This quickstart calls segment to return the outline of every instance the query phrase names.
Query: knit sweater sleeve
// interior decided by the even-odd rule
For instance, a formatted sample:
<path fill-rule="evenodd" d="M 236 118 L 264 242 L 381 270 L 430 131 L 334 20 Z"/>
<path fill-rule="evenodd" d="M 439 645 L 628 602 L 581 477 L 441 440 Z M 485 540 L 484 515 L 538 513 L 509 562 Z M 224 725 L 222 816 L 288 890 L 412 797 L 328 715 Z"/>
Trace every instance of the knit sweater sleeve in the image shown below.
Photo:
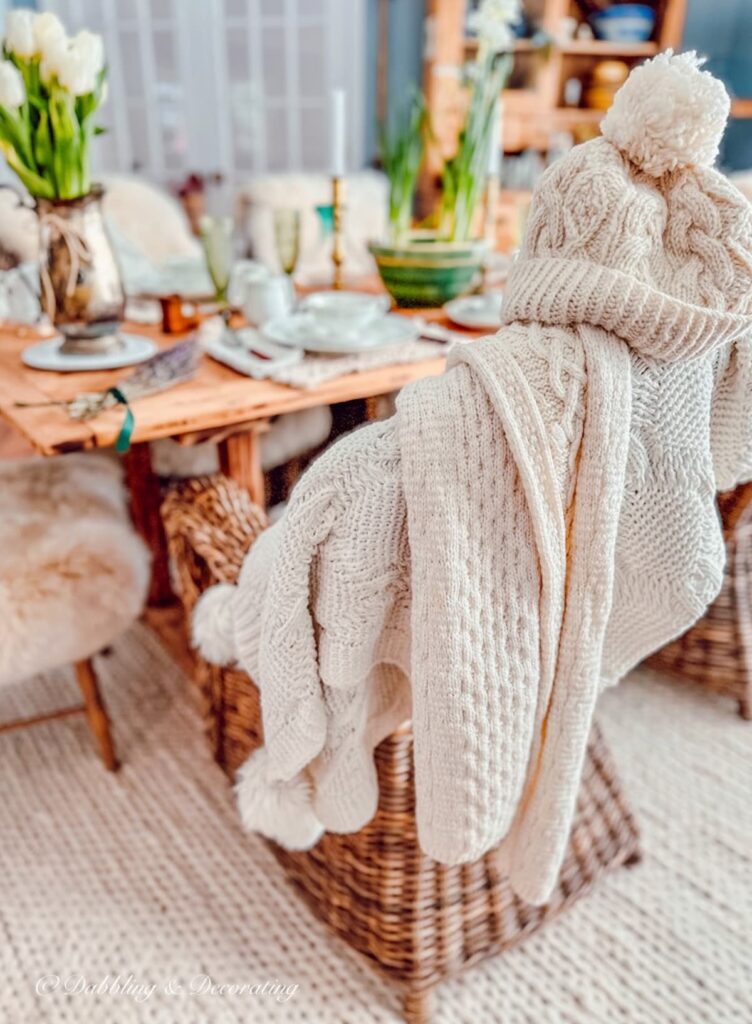
<path fill-rule="evenodd" d="M 711 445 L 717 486 L 720 491 L 728 490 L 752 478 L 752 337 L 728 347 L 721 353 L 716 364 L 715 373 L 716 380 L 711 417 Z"/>

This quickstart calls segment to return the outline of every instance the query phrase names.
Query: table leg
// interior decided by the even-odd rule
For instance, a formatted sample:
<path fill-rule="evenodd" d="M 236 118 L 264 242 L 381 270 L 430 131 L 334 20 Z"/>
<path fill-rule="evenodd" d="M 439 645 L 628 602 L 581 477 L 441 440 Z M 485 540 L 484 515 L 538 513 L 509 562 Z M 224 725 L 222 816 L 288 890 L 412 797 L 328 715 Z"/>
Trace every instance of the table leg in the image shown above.
<path fill-rule="evenodd" d="M 159 480 L 152 471 L 149 444 L 144 442 L 133 446 L 124 457 L 125 476 L 130 495 L 131 516 L 136 529 L 146 542 L 152 553 L 152 572 L 148 600 L 150 606 L 168 604 L 174 599 L 170 582 L 167 542 L 160 510 L 162 496 Z"/>
<path fill-rule="evenodd" d="M 224 474 L 238 483 L 248 491 L 254 503 L 261 508 L 266 508 L 265 480 L 261 464 L 260 435 L 268 428 L 265 422 L 256 427 L 232 435 L 222 440 L 219 444 L 220 467 Z"/>

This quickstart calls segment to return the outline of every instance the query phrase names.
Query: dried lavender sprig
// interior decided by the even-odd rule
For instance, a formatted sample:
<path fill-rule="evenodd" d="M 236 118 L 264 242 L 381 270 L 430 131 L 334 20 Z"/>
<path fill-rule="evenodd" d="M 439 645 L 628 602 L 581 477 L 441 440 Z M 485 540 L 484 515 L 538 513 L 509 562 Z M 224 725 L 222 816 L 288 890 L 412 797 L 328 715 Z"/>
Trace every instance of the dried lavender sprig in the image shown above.
<path fill-rule="evenodd" d="M 200 356 L 200 349 L 195 338 L 192 337 L 156 354 L 148 360 L 138 365 L 132 374 L 118 388 L 128 400 L 143 397 L 160 391 L 189 379 L 194 375 L 198 367 Z"/>
<path fill-rule="evenodd" d="M 195 374 L 200 359 L 200 349 L 195 339 L 190 338 L 158 353 L 137 367 L 127 379 L 117 386 L 117 390 L 128 401 L 154 394 L 188 380 Z M 69 416 L 77 420 L 87 420 L 122 401 L 114 394 L 112 389 L 100 392 L 80 394 L 66 404 Z"/>

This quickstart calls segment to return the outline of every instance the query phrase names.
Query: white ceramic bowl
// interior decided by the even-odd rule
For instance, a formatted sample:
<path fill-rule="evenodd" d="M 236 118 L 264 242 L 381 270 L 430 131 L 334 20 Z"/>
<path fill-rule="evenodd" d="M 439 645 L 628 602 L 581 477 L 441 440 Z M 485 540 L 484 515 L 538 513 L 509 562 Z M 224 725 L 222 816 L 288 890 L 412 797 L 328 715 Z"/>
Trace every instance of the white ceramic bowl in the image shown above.
<path fill-rule="evenodd" d="M 313 293 L 307 296 L 302 304 L 304 309 L 311 314 L 321 326 L 330 329 L 339 335 L 347 334 L 362 328 L 388 311 L 390 304 L 388 297 L 347 291 L 324 291 Z"/>

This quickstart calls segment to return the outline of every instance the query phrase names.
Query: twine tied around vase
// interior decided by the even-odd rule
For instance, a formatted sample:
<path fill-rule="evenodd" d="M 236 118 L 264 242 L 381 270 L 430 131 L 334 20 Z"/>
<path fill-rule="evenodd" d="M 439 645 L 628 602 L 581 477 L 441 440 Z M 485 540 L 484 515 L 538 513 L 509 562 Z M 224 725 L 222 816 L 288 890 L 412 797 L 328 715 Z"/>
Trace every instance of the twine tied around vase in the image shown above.
<path fill-rule="evenodd" d="M 50 211 L 39 215 L 40 227 L 48 226 L 50 233 L 50 248 L 54 239 L 59 238 L 68 248 L 70 263 L 65 292 L 65 296 L 70 296 L 75 289 L 82 263 L 86 264 L 90 262 L 89 248 L 79 228 L 57 213 Z M 42 262 L 40 276 L 45 310 L 53 320 L 56 309 L 55 293 L 49 269 L 49 259 Z"/>

